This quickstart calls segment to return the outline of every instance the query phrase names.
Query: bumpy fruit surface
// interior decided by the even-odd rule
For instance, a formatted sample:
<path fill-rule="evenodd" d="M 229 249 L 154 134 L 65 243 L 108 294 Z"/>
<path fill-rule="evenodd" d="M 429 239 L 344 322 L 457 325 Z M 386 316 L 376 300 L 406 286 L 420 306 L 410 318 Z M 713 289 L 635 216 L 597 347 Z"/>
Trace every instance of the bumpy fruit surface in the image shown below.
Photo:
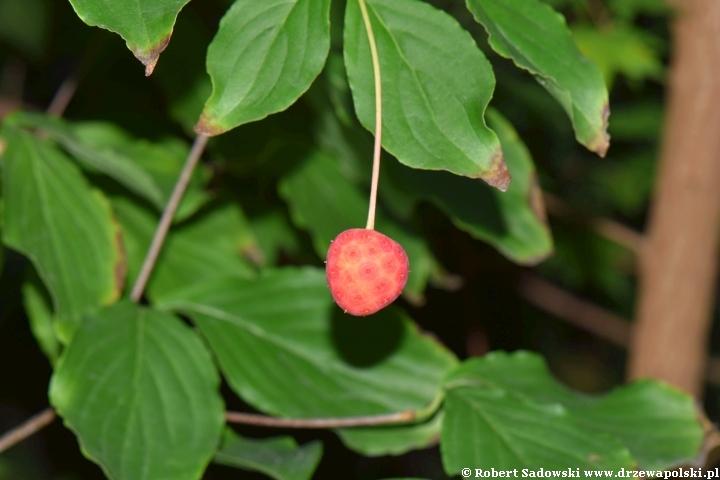
<path fill-rule="evenodd" d="M 409 266 L 407 254 L 398 243 L 377 231 L 365 229 L 350 229 L 339 234 L 331 244 L 327 255 L 326 268 L 327 281 L 332 295 L 337 304 L 346 312 L 358 316 L 363 316 L 373 314 L 393 302 L 401 293 L 407 281 Z"/>

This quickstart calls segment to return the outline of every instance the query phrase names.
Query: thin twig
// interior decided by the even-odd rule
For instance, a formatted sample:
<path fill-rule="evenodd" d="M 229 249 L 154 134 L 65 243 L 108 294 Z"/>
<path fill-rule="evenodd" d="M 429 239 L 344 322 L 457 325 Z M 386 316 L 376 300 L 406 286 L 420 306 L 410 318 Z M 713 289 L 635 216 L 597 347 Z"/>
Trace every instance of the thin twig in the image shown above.
<path fill-rule="evenodd" d="M 632 326 L 631 322 L 618 315 L 579 297 L 533 274 L 524 274 L 519 280 L 517 289 L 520 297 L 540 309 L 567 323 L 593 334 L 623 348 L 627 348 L 632 332 Z M 705 378 L 708 384 L 720 386 L 720 357 L 710 356 L 706 367 Z"/>
<path fill-rule="evenodd" d="M 637 254 L 641 251 L 644 240 L 644 236 L 640 233 L 616 221 L 607 218 L 599 217 L 593 217 L 588 219 L 578 213 L 575 209 L 562 199 L 550 193 L 543 192 L 543 196 L 548 213 L 554 216 L 561 217 L 576 217 L 580 218 L 592 228 L 597 234 L 626 248 Z"/>
<path fill-rule="evenodd" d="M 382 127 L 382 103 L 381 78 L 379 58 L 375 39 L 365 0 L 358 0 L 366 30 L 369 42 L 373 67 L 375 90 L 376 118 L 372 176 L 369 208 L 366 229 L 374 230 L 377 195 L 379 179 L 381 149 Z"/>
<path fill-rule="evenodd" d="M 225 416 L 228 423 L 280 428 L 313 429 L 346 428 L 351 427 L 372 426 L 407 423 L 416 420 L 417 416 L 416 412 L 412 411 L 406 411 L 397 413 L 356 417 L 333 418 L 297 419 L 279 418 L 256 414 L 228 411 Z"/>
<path fill-rule="evenodd" d="M 58 117 L 62 116 L 77 90 L 78 82 L 74 73 L 65 78 L 52 99 L 50 105 L 46 108 L 46 113 L 51 116 Z"/>
<path fill-rule="evenodd" d="M 520 277 L 517 288 L 519 295 L 528 302 L 578 327 L 619 346 L 626 347 L 629 342 L 631 326 L 630 322 L 615 314 L 587 301 L 580 298 L 540 277 L 530 274 L 525 274 Z"/>
<path fill-rule="evenodd" d="M 18 443 L 32 435 L 51 423 L 56 417 L 55 411 L 50 406 L 44 410 L 30 418 L 25 422 L 17 427 L 9 431 L 0 437 L 0 453 L 1 453 Z"/>
<path fill-rule="evenodd" d="M 194 142 L 190 152 L 169 200 L 160 220 L 153 239 L 131 293 L 131 299 L 137 303 L 142 296 L 145 287 L 148 281 L 174 216 L 194 170 L 203 152 L 209 137 L 199 133 Z"/>

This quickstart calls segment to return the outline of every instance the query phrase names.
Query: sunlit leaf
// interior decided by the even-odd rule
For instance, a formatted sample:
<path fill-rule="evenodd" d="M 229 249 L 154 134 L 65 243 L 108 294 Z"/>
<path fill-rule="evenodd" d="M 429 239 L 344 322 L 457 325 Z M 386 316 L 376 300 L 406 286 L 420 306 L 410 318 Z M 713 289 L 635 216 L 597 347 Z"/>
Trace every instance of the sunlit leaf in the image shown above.
<path fill-rule="evenodd" d="M 78 435 L 84 454 L 100 465 L 109 477 L 118 480 L 198 480 L 215 452 L 224 426 L 224 403 L 218 392 L 220 381 L 209 354 L 196 334 L 179 319 L 167 313 L 151 310 L 124 300 L 85 319 L 78 329 L 72 343 L 65 349 L 51 381 L 50 398 L 52 404 L 68 426 Z"/>
<path fill-rule="evenodd" d="M 609 146 L 609 137 L 606 130 L 609 113 L 608 94 L 599 68 L 581 54 L 574 43 L 563 16 L 539 0 L 466 0 L 468 8 L 488 32 L 490 45 L 501 56 L 512 59 L 517 66 L 530 72 L 536 79 L 562 106 L 572 121 L 577 140 L 592 151 L 604 156 Z"/>
<path fill-rule="evenodd" d="M 310 480 L 322 456 L 323 448 L 321 442 L 315 441 L 299 447 L 294 438 L 289 436 L 260 439 L 253 439 L 240 436 L 230 429 L 226 428 L 220 449 L 215 455 L 214 462 L 251 471 L 260 472 L 276 480 Z"/>
<path fill-rule="evenodd" d="M 379 53 L 383 104 L 383 146 L 403 163 L 414 168 L 449 171 L 456 174 L 482 179 L 504 191 L 510 180 L 497 136 L 487 127 L 483 116 L 496 84 L 492 68 L 469 34 L 448 14 L 418 0 L 367 0 L 367 6 Z M 358 118 L 364 127 L 373 132 L 375 128 L 375 89 L 369 43 L 358 2 L 347 3 L 344 40 L 345 63 Z"/>
<path fill-rule="evenodd" d="M 649 79 L 658 81 L 662 80 L 664 71 L 660 48 L 661 42 L 657 39 L 637 28 L 623 25 L 619 25 L 606 29 L 601 29 L 588 26 L 580 26 L 572 29 L 572 35 L 581 52 L 596 64 L 600 68 L 607 86 L 611 88 L 614 82 L 616 75 L 621 74 L 634 84 Z"/>
<path fill-rule="evenodd" d="M 68 342 L 81 315 L 113 302 L 119 298 L 124 281 L 125 263 L 119 228 L 113 220 L 109 202 L 97 191 L 93 190 L 75 165 L 58 150 L 36 136 L 20 130 L 5 128 L 2 133 L 8 145 L 3 156 L 4 169 L 3 173 L 4 213 L 3 240 L 6 245 L 25 254 L 32 262 L 52 297 L 54 310 L 60 321 L 59 332 L 63 341 Z"/>
<path fill-rule="evenodd" d="M 236 0 L 220 22 L 219 30 L 208 49 L 207 68 L 213 83 L 213 91 L 206 103 L 201 118 L 196 127 L 196 132 L 208 135 L 217 135 L 240 125 L 264 118 L 268 115 L 286 109 L 306 90 L 321 71 L 327 56 L 330 43 L 329 20 L 330 0 Z"/>
<path fill-rule="evenodd" d="M 101 27 L 120 34 L 133 54 L 146 66 L 145 74 L 149 76 L 153 71 L 161 53 L 169 43 L 175 21 L 179 12 L 189 0 L 69 0 L 78 16 L 88 25 Z"/>

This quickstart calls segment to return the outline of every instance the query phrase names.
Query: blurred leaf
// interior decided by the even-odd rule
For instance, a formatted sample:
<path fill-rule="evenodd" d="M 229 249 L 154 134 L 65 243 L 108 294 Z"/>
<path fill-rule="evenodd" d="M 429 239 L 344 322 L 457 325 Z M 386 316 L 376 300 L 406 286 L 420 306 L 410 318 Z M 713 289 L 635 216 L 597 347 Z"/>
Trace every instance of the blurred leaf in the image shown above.
<path fill-rule="evenodd" d="M 502 353 L 492 353 L 482 357 L 467 361 L 446 378 L 445 417 L 442 430 L 441 452 L 446 472 L 450 475 L 457 474 L 465 467 L 488 469 L 539 468 L 554 470 L 582 468 L 588 470 L 607 470 L 632 469 L 635 465 L 627 448 L 616 439 L 600 432 L 590 432 L 560 403 L 544 401 L 528 395 L 527 386 L 514 384 L 511 378 L 498 382 L 496 376 L 487 376 L 484 366 L 491 361 L 500 363 L 498 370 L 509 370 L 502 375 L 510 375 L 517 370 L 507 368 L 507 359 L 531 357 L 523 353 L 512 356 Z"/>
<path fill-rule="evenodd" d="M 291 254 L 296 254 L 300 249 L 299 239 L 289 222 L 279 210 L 275 210 L 254 218 L 250 220 L 253 232 L 257 238 L 258 244 L 262 252 L 262 266 L 273 266 L 277 264 L 279 255 L 281 251 Z"/>
<path fill-rule="evenodd" d="M 551 6 L 555 9 L 561 9 L 571 7 L 576 9 L 585 8 L 587 4 L 587 0 L 541 0 Z"/>
<path fill-rule="evenodd" d="M 659 15 L 669 15 L 672 11 L 669 5 L 663 0 L 607 0 L 608 8 L 614 17 L 618 17 L 624 20 L 631 21 L 640 14 Z"/>
<path fill-rule="evenodd" d="M 490 45 L 501 56 L 512 59 L 517 66 L 530 72 L 536 79 L 562 106 L 571 119 L 578 141 L 592 151 L 604 156 L 609 146 L 609 138 L 607 132 L 607 118 L 609 114 L 608 94 L 598 67 L 581 55 L 574 43 L 563 16 L 538 0 L 515 0 L 511 2 L 500 0 L 466 0 L 468 8 L 488 32 Z"/>
<path fill-rule="evenodd" d="M 261 119 L 273 113 L 285 110 L 303 94 L 321 71 L 328 53 L 330 41 L 329 22 L 330 0 L 268 0 L 261 2 L 254 0 L 236 0 L 221 21 L 219 30 L 209 47 L 207 57 L 207 69 L 213 83 L 213 93 L 207 101 L 195 131 L 209 135 L 217 135 L 243 124 Z"/>
<path fill-rule="evenodd" d="M 639 29 L 629 25 L 616 25 L 610 28 L 600 29 L 586 25 L 574 27 L 572 31 L 573 38 L 582 54 L 589 58 L 599 67 L 608 88 L 612 87 L 616 75 L 621 74 L 633 83 L 637 83 L 649 79 L 659 81 L 663 79 L 664 70 L 657 39 Z"/>
<path fill-rule="evenodd" d="M 46 0 L 0 0 L 0 39 L 16 48 L 29 58 L 38 59 L 45 51 L 48 38 L 48 21 L 50 9 Z"/>
<path fill-rule="evenodd" d="M 465 372 L 456 372 L 448 382 L 480 383 L 509 391 L 515 391 L 535 401 L 545 404 L 561 404 L 585 431 L 590 436 L 599 438 L 606 434 L 611 435 L 628 447 L 640 469 L 661 470 L 693 463 L 699 454 L 703 438 L 703 431 L 697 416 L 693 398 L 669 385 L 649 379 L 639 380 L 631 384 L 615 388 L 611 393 L 601 396 L 591 396 L 576 394 L 553 379 L 540 355 L 520 351 L 513 354 L 502 352 L 493 353 L 464 366 Z"/>
<path fill-rule="evenodd" d="M 297 418 L 358 416 L 425 409 L 439 399 L 439 382 L 458 361 L 447 349 L 419 331 L 400 309 L 389 307 L 371 316 L 359 318 L 346 315 L 333 306 L 323 270 L 306 267 L 301 269 L 287 268 L 267 272 L 257 280 L 221 279 L 201 283 L 163 298 L 160 306 L 180 311 L 191 318 L 209 343 L 231 388 L 253 407 L 274 415 Z"/>
<path fill-rule="evenodd" d="M 253 249 L 257 247 L 243 213 L 237 205 L 228 203 L 214 208 L 176 227 L 169 233 L 148 284 L 147 293 L 150 298 L 155 299 L 170 292 L 183 288 L 193 283 L 223 276 L 234 276 L 242 278 L 254 277 L 255 273 L 249 263 L 241 257 L 242 249 Z M 130 280 L 137 277 L 158 223 L 158 217 L 147 210 L 127 199 L 114 198 L 113 205 L 122 228 L 128 256 L 128 271 Z"/>
<path fill-rule="evenodd" d="M 449 171 L 456 174 L 481 179 L 504 191 L 510 180 L 496 135 L 486 126 L 483 114 L 491 97 L 495 84 L 492 68 L 469 34 L 449 15 L 423 2 L 412 0 L 367 0 L 367 7 L 379 51 L 383 98 L 383 146 L 403 163 L 414 168 Z M 345 62 L 358 118 L 364 127 L 373 132 L 375 123 L 375 94 L 373 70 L 368 39 L 358 3 L 353 1 L 347 4 L 345 23 L 344 46 Z"/>
<path fill-rule="evenodd" d="M 623 155 L 617 161 L 596 166 L 590 171 L 590 176 L 595 188 L 597 196 L 603 199 L 618 211 L 627 216 L 641 215 L 646 207 L 652 192 L 654 181 L 654 174 L 656 163 L 656 154 L 650 150 L 642 153 Z"/>
<path fill-rule="evenodd" d="M 315 151 L 295 170 L 283 178 L 279 184 L 279 193 L 288 203 L 293 221 L 298 227 L 306 229 L 311 233 L 316 252 L 320 258 L 325 258 L 331 242 L 339 233 L 350 228 L 361 228 L 365 225 L 368 206 L 365 196 L 357 187 L 342 176 L 336 161 L 323 152 Z M 410 263 L 410 272 L 405 289 L 409 294 L 419 297 L 423 295 L 429 278 L 438 269 L 438 263 L 430 251 L 424 239 L 408 232 L 391 221 L 378 209 L 376 216 L 376 229 L 401 244 L 408 255 Z"/>
<path fill-rule="evenodd" d="M 114 0 L 110 2 L 103 0 L 69 0 L 78 16 L 88 25 L 101 27 L 119 34 L 126 42 L 127 46 L 146 68 L 145 73 L 147 77 L 152 73 L 160 55 L 169 43 L 175 21 L 180 10 L 190 0 Z"/>
<path fill-rule="evenodd" d="M 346 445 L 353 450 L 367 456 L 400 455 L 411 450 L 422 449 L 438 443 L 443 416 L 442 409 L 434 414 L 431 419 L 418 424 L 386 426 L 349 428 L 338 430 L 338 434 Z"/>
<path fill-rule="evenodd" d="M 74 339 L 62 355 L 50 384 L 50 401 L 67 425 L 77 434 L 84 454 L 101 466 L 108 477 L 118 480 L 200 479 L 218 444 L 224 423 L 224 404 L 219 392 L 220 379 L 209 355 L 199 338 L 179 319 L 167 313 L 151 310 L 124 300 L 85 319 L 78 329 Z"/>
<path fill-rule="evenodd" d="M 643 141 L 656 142 L 659 138 L 662 127 L 664 114 L 663 109 L 663 104 L 659 101 L 652 102 L 634 102 L 628 105 L 613 109 L 613 120 L 610 126 L 609 130 L 614 140 L 628 141 L 632 142 Z"/>
<path fill-rule="evenodd" d="M 584 289 L 603 294 L 612 299 L 615 308 L 624 309 L 632 305 L 634 292 L 631 275 L 635 262 L 634 254 L 626 248 L 600 236 L 595 232 L 582 225 L 565 224 L 556 227 L 554 232 L 555 254 L 539 266 L 539 272 L 546 276 L 558 279 L 563 285 L 576 291 Z M 632 315 L 630 310 L 626 315 Z"/>
<path fill-rule="evenodd" d="M 490 125 L 499 137 L 508 167 L 514 179 L 506 192 L 500 192 L 472 179 L 451 175 L 444 172 L 430 172 L 409 169 L 393 163 L 391 173 L 399 188 L 417 198 L 431 200 L 449 216 L 457 227 L 469 233 L 474 237 L 488 242 L 513 261 L 523 264 L 536 264 L 552 253 L 552 240 L 546 221 L 546 214 L 533 163 L 528 151 L 509 122 L 496 111 L 489 108 L 487 115 Z"/>
<path fill-rule="evenodd" d="M 310 480 L 322 457 L 323 447 L 321 442 L 313 441 L 299 448 L 294 438 L 289 436 L 260 439 L 253 439 L 242 437 L 233 432 L 230 428 L 226 428 L 220 449 L 215 456 L 213 462 L 252 471 L 258 471 L 276 480 Z"/>
<path fill-rule="evenodd" d="M 30 328 L 42 351 L 49 360 L 51 365 L 55 365 L 60 354 L 61 344 L 56 335 L 54 329 L 52 299 L 35 271 L 30 268 L 26 279 L 22 286 L 22 290 L 25 310 L 29 321 Z"/>
<path fill-rule="evenodd" d="M 5 244 L 27 256 L 44 282 L 53 300 L 54 309 L 60 321 L 58 332 L 63 342 L 68 342 L 81 315 L 116 301 L 122 290 L 126 263 L 123 253 L 119 229 L 113 220 L 109 203 L 98 191 L 92 190 L 75 165 L 59 151 L 30 133 L 5 127 L 2 134 L 8 142 L 3 158 L 4 168 L 3 173 L 4 213 L 3 240 Z"/>

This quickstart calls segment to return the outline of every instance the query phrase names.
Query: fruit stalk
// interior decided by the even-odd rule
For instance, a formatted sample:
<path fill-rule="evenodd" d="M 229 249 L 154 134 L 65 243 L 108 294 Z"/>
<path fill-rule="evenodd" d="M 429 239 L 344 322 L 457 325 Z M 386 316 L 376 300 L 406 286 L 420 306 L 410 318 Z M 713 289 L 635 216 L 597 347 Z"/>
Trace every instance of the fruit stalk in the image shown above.
<path fill-rule="evenodd" d="M 366 229 L 370 230 L 374 230 L 377 195 L 379 178 L 382 130 L 382 103 L 381 78 L 378 51 L 374 35 L 365 0 L 358 0 L 367 34 L 370 47 L 373 69 L 375 88 L 376 119 L 375 132 L 375 139 L 373 155 L 373 164 L 369 208 Z"/>

